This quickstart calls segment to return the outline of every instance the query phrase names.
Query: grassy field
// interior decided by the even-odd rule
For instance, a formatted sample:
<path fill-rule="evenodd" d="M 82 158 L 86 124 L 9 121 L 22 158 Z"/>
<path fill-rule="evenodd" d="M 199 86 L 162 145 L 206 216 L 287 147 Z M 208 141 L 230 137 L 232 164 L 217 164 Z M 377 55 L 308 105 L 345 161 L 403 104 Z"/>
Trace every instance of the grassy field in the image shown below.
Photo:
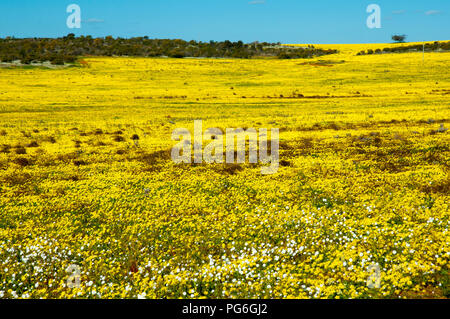
<path fill-rule="evenodd" d="M 42 68 L 0 68 L 0 297 L 43 298 L 365 298 L 441 298 L 450 296 L 449 262 L 450 258 L 450 137 L 445 128 L 450 128 L 450 53 L 421 53 L 355 56 L 360 50 L 390 46 L 386 45 L 331 45 L 318 47 L 339 49 L 341 53 L 321 58 L 302 60 L 250 59 L 84 58 L 80 66 L 54 70 Z M 175 165 L 170 156 L 172 130 L 181 127 L 192 129 L 195 119 L 203 119 L 203 128 L 280 128 L 280 169 L 276 175 L 261 175 L 259 165 L 215 164 Z M 66 271 L 69 264 L 81 267 L 81 287 L 67 287 L 71 273 Z M 380 267 L 380 286 L 367 284 L 373 268 Z"/>

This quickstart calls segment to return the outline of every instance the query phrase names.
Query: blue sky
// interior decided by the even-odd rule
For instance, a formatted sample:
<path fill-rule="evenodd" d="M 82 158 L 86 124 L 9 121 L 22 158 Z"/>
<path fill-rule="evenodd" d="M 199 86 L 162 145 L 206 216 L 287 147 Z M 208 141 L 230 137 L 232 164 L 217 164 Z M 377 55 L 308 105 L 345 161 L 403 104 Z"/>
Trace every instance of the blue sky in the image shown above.
<path fill-rule="evenodd" d="M 0 37 L 12 36 L 19 37 L 57 37 L 72 33 L 79 35 L 126 37 L 141 36 L 147 35 L 151 38 L 181 38 L 187 40 L 229 40 L 234 41 L 241 40 L 245 42 L 260 41 L 290 43 L 366 43 L 389 42 L 391 34 L 407 34 L 410 41 L 450 40 L 450 0 L 369 0 L 208 0 L 31 0 L 0 0 Z M 369 29 L 366 25 L 368 14 L 365 10 L 369 4 L 378 4 L 381 8 L 382 29 Z M 73 3 L 81 7 L 81 29 L 69 29 L 65 24 L 69 15 L 66 11 L 67 6 Z"/>

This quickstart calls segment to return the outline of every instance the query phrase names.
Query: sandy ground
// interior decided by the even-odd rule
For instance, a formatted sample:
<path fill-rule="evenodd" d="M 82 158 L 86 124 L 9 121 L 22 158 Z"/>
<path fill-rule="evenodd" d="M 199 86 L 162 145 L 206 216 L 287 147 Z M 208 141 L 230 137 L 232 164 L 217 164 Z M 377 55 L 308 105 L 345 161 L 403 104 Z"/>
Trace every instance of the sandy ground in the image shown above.
<path fill-rule="evenodd" d="M 19 59 L 15 61 L 11 62 L 0 62 L 0 68 L 20 67 L 25 67 L 29 66 L 36 67 L 43 67 L 51 69 L 61 69 L 66 68 L 71 65 L 70 64 L 60 65 L 54 65 L 50 63 L 50 61 L 36 63 L 24 64 L 21 63 Z"/>

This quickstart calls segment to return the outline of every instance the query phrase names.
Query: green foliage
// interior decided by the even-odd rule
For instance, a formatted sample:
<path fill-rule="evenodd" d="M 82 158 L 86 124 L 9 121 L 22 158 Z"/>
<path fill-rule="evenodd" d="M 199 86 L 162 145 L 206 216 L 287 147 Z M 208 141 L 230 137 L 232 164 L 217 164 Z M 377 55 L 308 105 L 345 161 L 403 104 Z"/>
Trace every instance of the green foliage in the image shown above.
<path fill-rule="evenodd" d="M 425 43 L 425 45 L 421 44 L 406 45 L 395 47 L 381 49 L 377 49 L 374 51 L 370 49 L 366 51 L 361 51 L 356 55 L 376 54 L 391 53 L 404 53 L 409 52 L 422 51 L 424 48 L 426 52 L 449 51 L 450 51 L 450 41 L 444 42 L 439 42 L 438 41 L 431 43 Z"/>
<path fill-rule="evenodd" d="M 398 43 L 402 43 L 406 41 L 405 40 L 407 36 L 405 35 L 393 35 L 392 38 L 392 40 Z"/>
<path fill-rule="evenodd" d="M 208 42 L 186 41 L 178 39 L 150 39 L 146 37 L 141 37 L 126 39 L 108 36 L 104 38 L 93 38 L 89 36 L 76 37 L 73 33 L 64 37 L 55 39 L 45 38 L 34 38 L 20 39 L 10 38 L 0 39 L 0 61 L 9 62 L 19 59 L 22 63 L 41 62 L 49 61 L 53 64 L 75 63 L 77 57 L 84 56 L 128 56 L 151 57 L 161 57 L 166 56 L 175 58 L 192 57 L 243 58 L 262 57 L 275 57 L 286 59 L 308 58 L 337 53 L 337 50 L 327 50 L 317 49 L 313 46 L 303 47 L 293 47 L 283 46 L 278 43 L 255 42 L 246 44 L 241 41 L 233 42 L 229 41 L 219 42 L 212 41 Z"/>

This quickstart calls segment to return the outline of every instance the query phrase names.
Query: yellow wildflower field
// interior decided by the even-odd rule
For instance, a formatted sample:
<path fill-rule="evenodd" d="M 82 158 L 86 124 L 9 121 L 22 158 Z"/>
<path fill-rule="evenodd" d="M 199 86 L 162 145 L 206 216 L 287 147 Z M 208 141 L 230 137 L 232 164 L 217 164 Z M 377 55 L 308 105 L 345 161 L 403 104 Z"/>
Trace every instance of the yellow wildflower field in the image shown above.
<path fill-rule="evenodd" d="M 449 297 L 450 223 L 450 137 L 450 53 L 413 53 L 355 56 L 360 50 L 390 46 L 386 45 L 332 45 L 320 47 L 338 49 L 341 53 L 312 59 L 190 59 L 86 57 L 79 66 L 60 69 L 30 68 L 0 68 L 0 297 L 9 298 L 435 298 Z M 172 130 L 182 127 L 193 129 L 194 120 L 203 120 L 203 128 L 280 128 L 280 167 L 277 174 L 261 176 L 259 164 L 175 164 L 170 157 Z M 71 282 L 77 270 L 80 277 Z"/>

